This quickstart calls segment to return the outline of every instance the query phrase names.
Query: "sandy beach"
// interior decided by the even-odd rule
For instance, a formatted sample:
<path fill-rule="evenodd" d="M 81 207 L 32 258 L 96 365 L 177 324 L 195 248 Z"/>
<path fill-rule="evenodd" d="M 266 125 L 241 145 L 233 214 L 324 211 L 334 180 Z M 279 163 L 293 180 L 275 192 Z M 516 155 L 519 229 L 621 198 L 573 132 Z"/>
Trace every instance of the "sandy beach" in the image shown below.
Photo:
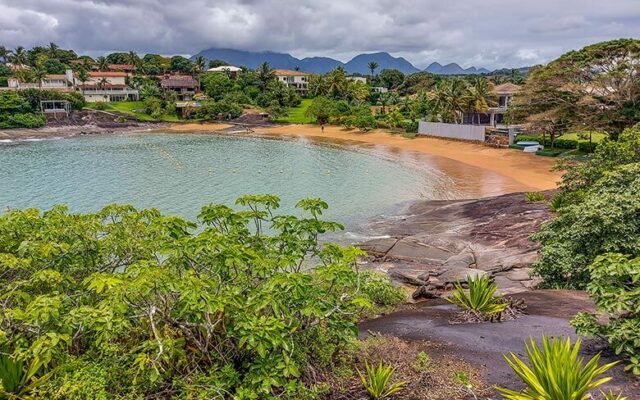
<path fill-rule="evenodd" d="M 376 130 L 364 133 L 357 130 L 348 130 L 335 126 L 326 126 L 323 132 L 318 125 L 275 125 L 271 127 L 255 128 L 250 135 L 275 138 L 302 138 L 315 141 L 336 144 L 389 153 L 404 161 L 431 166 L 445 172 L 461 189 L 458 198 L 483 197 L 523 191 L 534 191 L 554 189 L 561 178 L 561 172 L 551 171 L 555 163 L 554 159 L 509 149 L 497 149 L 479 144 L 428 137 L 420 137 L 409 139 L 380 130 Z M 175 124 L 168 128 L 168 132 L 191 132 L 214 133 L 223 129 L 223 124 Z"/>

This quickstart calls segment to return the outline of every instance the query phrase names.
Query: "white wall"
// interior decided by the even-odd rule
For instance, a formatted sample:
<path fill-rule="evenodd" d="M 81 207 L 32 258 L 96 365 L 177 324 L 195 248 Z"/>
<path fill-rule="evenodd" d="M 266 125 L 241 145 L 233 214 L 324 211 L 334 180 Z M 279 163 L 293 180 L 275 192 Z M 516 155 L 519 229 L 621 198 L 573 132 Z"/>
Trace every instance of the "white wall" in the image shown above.
<path fill-rule="evenodd" d="M 421 121 L 419 122 L 418 133 L 420 135 L 426 135 L 447 138 L 485 142 L 485 126 L 467 125 L 443 123 L 438 123 Z"/>

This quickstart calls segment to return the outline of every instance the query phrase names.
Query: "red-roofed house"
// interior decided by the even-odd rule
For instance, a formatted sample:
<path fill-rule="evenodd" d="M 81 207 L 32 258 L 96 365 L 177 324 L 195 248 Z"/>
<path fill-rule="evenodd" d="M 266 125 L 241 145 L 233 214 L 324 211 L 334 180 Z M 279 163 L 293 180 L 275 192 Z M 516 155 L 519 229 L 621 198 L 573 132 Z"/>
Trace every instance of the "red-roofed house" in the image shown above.
<path fill-rule="evenodd" d="M 279 81 L 284 83 L 291 88 L 292 88 L 300 95 L 305 97 L 308 92 L 309 74 L 302 72 L 294 70 L 280 69 L 274 69 L 273 72 Z"/>

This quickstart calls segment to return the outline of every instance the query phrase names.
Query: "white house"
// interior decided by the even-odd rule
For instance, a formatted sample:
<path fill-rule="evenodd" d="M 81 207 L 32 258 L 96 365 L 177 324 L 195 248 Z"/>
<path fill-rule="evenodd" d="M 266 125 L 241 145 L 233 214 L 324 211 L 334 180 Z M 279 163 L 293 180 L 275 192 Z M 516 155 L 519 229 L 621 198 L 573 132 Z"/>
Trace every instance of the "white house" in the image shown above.
<path fill-rule="evenodd" d="M 208 69 L 206 72 L 221 73 L 226 73 L 231 77 L 235 78 L 242 70 L 242 68 L 230 65 L 225 65 L 223 66 L 213 67 Z"/>
<path fill-rule="evenodd" d="M 281 69 L 274 69 L 273 72 L 279 81 L 284 83 L 291 88 L 293 88 L 299 95 L 304 96 L 308 93 L 309 74 L 302 72 L 293 70 Z"/>
<path fill-rule="evenodd" d="M 127 72 L 122 71 L 94 71 L 88 73 L 87 81 L 81 82 L 76 75 L 75 79 L 75 83 L 87 102 L 105 102 L 129 100 L 138 100 L 139 95 L 138 90 L 129 88 L 126 83 Z"/>
<path fill-rule="evenodd" d="M 347 76 L 346 79 L 352 81 L 366 84 L 367 83 L 367 79 L 366 77 L 358 76 Z"/>
<path fill-rule="evenodd" d="M 22 82 L 14 77 L 8 79 L 8 89 L 19 90 L 34 88 L 46 90 L 69 91 L 73 91 L 73 75 L 71 70 L 67 70 L 65 74 L 48 74 L 42 79 L 40 83 L 34 82 Z"/>

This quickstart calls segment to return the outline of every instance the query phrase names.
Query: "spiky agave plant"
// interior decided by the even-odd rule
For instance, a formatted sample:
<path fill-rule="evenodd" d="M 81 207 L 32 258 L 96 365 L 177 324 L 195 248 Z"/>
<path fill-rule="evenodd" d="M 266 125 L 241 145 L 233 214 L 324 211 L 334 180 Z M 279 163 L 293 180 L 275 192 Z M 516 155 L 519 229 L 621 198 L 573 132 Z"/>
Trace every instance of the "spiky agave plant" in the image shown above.
<path fill-rule="evenodd" d="M 514 371 L 522 380 L 526 386 L 520 393 L 506 388 L 498 388 L 504 398 L 510 400 L 584 400 L 592 398 L 588 392 L 609 381 L 610 377 L 597 378 L 614 366 L 616 362 L 598 366 L 600 355 L 598 354 L 585 363 L 583 357 L 579 357 L 579 353 L 581 342 L 579 338 L 573 346 L 570 339 L 554 338 L 550 339 L 543 335 L 542 340 L 542 348 L 538 346 L 532 337 L 529 344 L 525 344 L 526 353 L 531 366 L 528 365 L 512 352 L 509 357 L 505 355 L 505 359 Z"/>
<path fill-rule="evenodd" d="M 367 391 L 370 397 L 375 400 L 386 399 L 403 389 L 406 384 L 406 381 L 401 381 L 391 384 L 391 380 L 395 372 L 395 368 L 383 365 L 382 361 L 380 361 L 377 367 L 369 365 L 365 360 L 365 368 L 366 376 L 362 374 L 358 369 L 357 372 L 364 387 Z"/>
<path fill-rule="evenodd" d="M 469 290 L 467 294 L 459 281 L 454 284 L 455 289 L 448 301 L 460 307 L 480 314 L 491 315 L 504 311 L 508 304 L 500 301 L 500 297 L 494 296 L 498 286 L 487 276 L 470 277 L 468 281 Z"/>

